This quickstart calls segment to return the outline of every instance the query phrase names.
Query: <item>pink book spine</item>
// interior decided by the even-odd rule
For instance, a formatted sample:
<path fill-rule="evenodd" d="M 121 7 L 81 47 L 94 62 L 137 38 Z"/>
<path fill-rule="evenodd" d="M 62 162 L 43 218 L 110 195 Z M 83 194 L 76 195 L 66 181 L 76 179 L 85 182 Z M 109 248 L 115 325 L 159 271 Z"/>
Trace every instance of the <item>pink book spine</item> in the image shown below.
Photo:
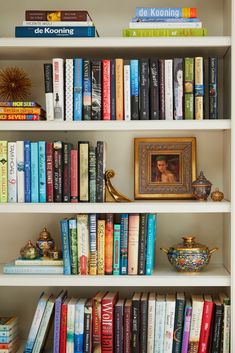
<path fill-rule="evenodd" d="M 190 306 L 186 306 L 185 311 L 184 328 L 183 334 L 182 349 L 182 353 L 188 353 L 189 337 L 190 333 L 190 329 L 192 313 L 192 307 Z"/>
<path fill-rule="evenodd" d="M 54 166 L 53 159 L 53 143 L 48 142 L 47 144 L 46 142 L 46 190 L 47 202 L 53 202 L 54 200 L 54 187 L 53 168 L 53 164 Z"/>
<path fill-rule="evenodd" d="M 110 91 L 111 93 L 110 84 L 110 60 L 103 60 L 102 62 L 103 66 L 102 75 L 102 87 L 103 87 L 102 91 L 103 111 L 103 120 L 110 120 L 111 118 L 111 100 Z"/>
<path fill-rule="evenodd" d="M 129 216 L 129 227 L 128 254 L 128 275 L 137 275 L 138 271 L 138 258 L 139 238 L 139 215 L 134 214 Z"/>
<path fill-rule="evenodd" d="M 205 301 L 204 304 L 203 312 L 201 329 L 200 334 L 199 348 L 198 353 L 207 353 L 208 347 L 210 330 L 212 317 L 214 304 L 212 301 Z"/>
<path fill-rule="evenodd" d="M 78 151 L 76 150 L 71 150 L 71 202 L 73 203 L 77 203 L 78 201 Z"/>

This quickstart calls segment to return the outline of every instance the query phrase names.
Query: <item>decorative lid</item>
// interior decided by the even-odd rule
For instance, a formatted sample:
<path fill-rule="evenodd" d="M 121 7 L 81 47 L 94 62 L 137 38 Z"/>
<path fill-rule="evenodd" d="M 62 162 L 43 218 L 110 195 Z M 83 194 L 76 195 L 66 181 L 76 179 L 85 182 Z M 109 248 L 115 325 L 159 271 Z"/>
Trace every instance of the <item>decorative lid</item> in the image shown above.
<path fill-rule="evenodd" d="M 40 233 L 39 238 L 41 240 L 51 240 L 51 238 L 50 234 L 47 230 L 47 228 L 43 228 L 43 231 Z"/>
<path fill-rule="evenodd" d="M 169 249 L 172 250 L 178 250 L 176 251 L 182 250 L 180 251 L 188 250 L 193 251 L 204 250 L 209 251 L 208 247 L 199 243 L 195 242 L 195 237 L 191 235 L 187 235 L 189 236 L 182 237 L 183 240 L 185 240 L 181 243 L 174 245 Z"/>
<path fill-rule="evenodd" d="M 192 187 L 203 186 L 210 186 L 213 184 L 208 180 L 207 180 L 203 173 L 203 171 L 200 171 L 200 173 L 196 180 L 192 182 Z"/>

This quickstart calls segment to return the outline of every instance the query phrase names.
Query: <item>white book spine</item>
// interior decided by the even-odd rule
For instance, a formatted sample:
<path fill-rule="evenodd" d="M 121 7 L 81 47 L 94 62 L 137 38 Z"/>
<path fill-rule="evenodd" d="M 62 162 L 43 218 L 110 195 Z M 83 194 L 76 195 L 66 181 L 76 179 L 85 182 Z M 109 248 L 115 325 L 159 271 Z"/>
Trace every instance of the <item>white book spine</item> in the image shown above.
<path fill-rule="evenodd" d="M 130 22 L 129 24 L 129 28 L 132 29 L 172 29 L 191 28 L 202 28 L 202 22 L 177 22 L 134 22 Z"/>
<path fill-rule="evenodd" d="M 64 63 L 63 59 L 59 58 L 54 58 L 53 61 L 53 74 L 54 104 L 54 120 L 61 121 L 65 120 L 64 119 L 64 66 L 63 68 Z"/>
<path fill-rule="evenodd" d="M 54 96 L 53 92 L 48 92 L 50 93 L 45 93 L 46 105 L 46 114 L 47 120 L 51 121 L 54 120 Z"/>
<path fill-rule="evenodd" d="M 230 305 L 225 304 L 224 307 L 224 325 L 223 330 L 224 328 L 223 337 L 224 337 L 223 342 L 223 353 L 229 353 L 230 351 L 230 339 L 231 321 L 231 311 L 230 313 L 231 308 Z"/>
<path fill-rule="evenodd" d="M 67 329 L 66 346 L 66 353 L 74 353 L 74 340 L 75 322 L 75 306 L 74 299 L 71 299 L 72 303 L 69 302 L 68 304 L 67 319 Z"/>
<path fill-rule="evenodd" d="M 9 142 L 8 145 L 8 202 L 13 203 L 17 202 L 17 172 L 16 153 L 16 142 Z"/>
<path fill-rule="evenodd" d="M 166 304 L 166 314 L 165 319 L 164 338 L 164 353 L 172 353 L 173 341 L 174 326 L 175 308 L 175 301 L 167 301 Z"/>
<path fill-rule="evenodd" d="M 167 60 L 165 60 L 165 119 L 168 120 L 173 120 L 173 60 L 171 59 Z"/>
<path fill-rule="evenodd" d="M 94 25 L 92 21 L 81 21 L 77 22 L 71 21 L 72 22 L 66 21 L 23 21 L 23 26 L 38 27 L 38 26 L 51 27 L 73 27 L 77 26 L 82 27 L 92 26 Z"/>
<path fill-rule="evenodd" d="M 86 300 L 84 299 L 80 299 L 78 303 L 76 304 L 75 311 L 75 335 L 82 335 L 84 332 L 84 312 L 85 304 Z"/>
<path fill-rule="evenodd" d="M 204 301 L 201 301 L 196 299 L 192 301 L 192 316 L 190 329 L 189 342 L 189 347 L 188 352 L 190 353 L 194 353 L 194 351 L 198 349 L 199 345 L 200 334 L 202 318 L 203 313 Z"/>
<path fill-rule="evenodd" d="M 154 353 L 154 342 L 155 324 L 155 307 L 156 301 L 155 297 L 156 297 L 155 293 L 150 293 L 148 303 L 148 329 L 147 348 L 147 353 Z"/>
<path fill-rule="evenodd" d="M 23 203 L 25 200 L 24 180 L 24 141 L 17 141 L 16 144 L 16 151 L 17 155 L 16 159 L 17 163 L 17 199 L 18 203 Z"/>
<path fill-rule="evenodd" d="M 155 324 L 155 336 L 154 353 L 164 353 L 163 348 L 164 350 L 164 334 L 165 322 L 166 302 L 164 301 L 160 302 L 156 301 L 156 305 Z"/>
<path fill-rule="evenodd" d="M 130 121 L 131 119 L 131 98 L 130 93 L 131 95 L 130 88 L 130 65 L 128 64 L 124 64 L 124 115 L 126 121 Z"/>
<path fill-rule="evenodd" d="M 65 66 L 65 92 L 66 109 L 65 120 L 68 121 L 72 121 L 73 119 L 73 68 L 74 64 L 73 63 L 73 59 L 66 59 Z"/>

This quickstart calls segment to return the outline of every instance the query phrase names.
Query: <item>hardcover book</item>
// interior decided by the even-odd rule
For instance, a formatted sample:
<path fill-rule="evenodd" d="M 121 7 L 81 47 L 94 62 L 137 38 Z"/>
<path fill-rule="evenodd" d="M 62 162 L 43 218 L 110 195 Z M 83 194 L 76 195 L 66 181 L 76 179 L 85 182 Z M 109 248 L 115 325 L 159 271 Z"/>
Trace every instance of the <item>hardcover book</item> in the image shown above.
<path fill-rule="evenodd" d="M 73 117 L 74 121 L 80 121 L 82 120 L 83 110 L 83 59 L 79 58 L 75 58 L 74 61 L 74 72 L 73 76 L 74 76 L 73 97 Z"/>
<path fill-rule="evenodd" d="M 8 202 L 13 203 L 17 202 L 17 171 L 16 152 L 17 154 L 16 147 L 16 142 L 8 142 Z"/>
<path fill-rule="evenodd" d="M 77 301 L 75 308 L 75 330 L 74 345 L 74 349 L 76 353 L 83 353 L 84 341 L 84 317 L 85 305 L 87 300 L 88 299 L 82 298 Z"/>
<path fill-rule="evenodd" d="M 92 86 L 91 88 L 92 83 L 91 70 L 91 65 L 90 60 L 86 59 L 84 59 L 83 62 L 83 119 L 86 120 L 91 120 L 91 114 L 92 94 Z"/>
<path fill-rule="evenodd" d="M 97 218 L 96 214 L 89 214 L 89 246 L 90 250 L 89 254 L 89 274 L 92 275 L 97 275 Z"/>
<path fill-rule="evenodd" d="M 77 232 L 77 224 L 76 219 L 69 219 L 68 223 L 69 225 L 69 247 L 70 251 L 71 267 L 71 274 L 75 275 L 78 274 L 78 251 Z"/>
<path fill-rule="evenodd" d="M 148 214 L 147 225 L 147 231 L 146 250 L 146 275 L 152 275 L 153 271 L 154 264 L 154 260 L 155 256 L 154 255 L 155 247 L 156 233 L 157 219 L 155 214 Z"/>
<path fill-rule="evenodd" d="M 199 346 L 200 332 L 202 320 L 202 318 L 204 303 L 203 297 L 200 295 L 192 295 L 192 316 L 190 329 L 188 353 L 193 353 L 198 350 Z"/>
<path fill-rule="evenodd" d="M 53 169 L 54 175 L 54 201 L 57 202 L 62 202 L 62 155 L 63 143 L 60 141 L 58 141 L 53 143 L 53 155 L 54 165 Z"/>
<path fill-rule="evenodd" d="M 149 59 L 140 59 L 140 107 L 140 120 L 149 120 Z"/>
<path fill-rule="evenodd" d="M 59 353 L 60 351 L 60 346 L 59 348 L 60 342 L 60 329 L 61 315 L 61 311 L 62 303 L 66 297 L 67 293 L 63 290 L 62 290 L 57 297 L 55 301 L 55 305 L 54 322 L 54 338 L 53 349 L 53 353 Z"/>
<path fill-rule="evenodd" d="M 78 245 L 78 256 L 79 270 L 79 274 L 83 275 L 87 275 L 88 274 L 88 270 L 89 250 L 89 230 L 88 215 L 86 214 L 78 214 L 77 217 L 77 225 Z"/>
<path fill-rule="evenodd" d="M 71 179 L 71 192 L 70 190 L 71 196 L 71 202 L 73 203 L 77 203 L 78 201 L 78 151 L 76 150 L 71 150 L 70 159 L 71 157 L 71 169 L 70 173 Z"/>
<path fill-rule="evenodd" d="M 96 148 L 92 146 L 89 146 L 89 201 L 92 202 L 96 202 L 96 163 L 97 165 L 96 156 Z"/>
<path fill-rule="evenodd" d="M 120 238 L 120 274 L 123 275 L 127 275 L 128 273 L 128 221 L 129 217 L 128 214 L 121 214 L 121 219 Z"/>
<path fill-rule="evenodd" d="M 86 21 L 89 17 L 89 15 L 87 11 L 81 10 L 78 11 L 70 10 L 56 11 L 58 10 L 46 10 L 48 11 L 42 10 L 26 10 L 25 13 L 25 17 L 26 21 Z"/>
<path fill-rule="evenodd" d="M 163 295 L 157 294 L 156 299 L 156 303 L 155 310 L 156 308 L 155 315 L 155 346 L 154 344 L 155 349 L 155 353 L 162 353 L 164 348 L 164 338 L 165 326 L 165 322 L 166 306 L 165 295 Z"/>
<path fill-rule="evenodd" d="M 84 312 L 84 353 L 92 353 L 92 300 L 90 299 L 89 298 L 85 305 Z"/>
<path fill-rule="evenodd" d="M 147 348 L 147 353 L 154 353 L 154 342 L 155 324 L 155 311 L 156 301 L 156 297 L 155 293 L 149 293 L 148 304 L 148 329 Z"/>
<path fill-rule="evenodd" d="M 131 348 L 131 352 L 133 353 L 137 353 L 139 352 L 140 344 L 140 307 L 141 293 L 137 292 L 136 291 L 133 295 L 132 300 L 132 318 L 131 331 L 132 337 Z"/>
<path fill-rule="evenodd" d="M 185 297 L 184 293 L 178 293 L 177 292 L 176 297 L 175 317 L 174 327 L 173 346 L 172 353 L 181 353 L 182 339 L 183 328 L 184 318 L 185 301 Z"/>
<path fill-rule="evenodd" d="M 119 299 L 115 306 L 114 313 L 115 328 L 114 339 L 114 343 L 115 353 L 123 353 L 123 321 L 124 305 L 124 301 L 123 299 Z"/>
<path fill-rule="evenodd" d="M 81 26 L 73 26 L 75 27 L 67 26 L 62 26 L 64 27 L 58 26 L 52 26 L 54 27 L 48 26 L 16 26 L 15 29 L 15 37 L 28 37 L 45 38 L 43 37 L 50 38 L 54 38 L 58 37 L 63 38 L 89 37 L 95 37 L 95 27 L 93 26 L 89 26 L 85 27 Z"/>
<path fill-rule="evenodd" d="M 89 200 L 89 163 L 88 165 L 89 159 L 89 142 L 79 142 L 78 145 L 78 162 L 79 166 L 78 170 L 79 174 L 78 181 L 79 179 L 79 200 L 83 202 L 88 202 Z"/>
<path fill-rule="evenodd" d="M 104 292 L 98 292 L 92 300 L 92 323 L 93 327 L 92 329 L 92 333 L 93 341 L 92 339 L 93 345 L 93 353 L 102 353 L 101 345 L 102 341 L 101 331 L 102 327 L 102 321 L 101 323 L 102 315 L 102 300 L 106 293 Z"/>
<path fill-rule="evenodd" d="M 142 7 L 136 7 L 136 17 L 141 17 L 139 18 L 145 17 L 158 18 L 162 19 L 167 18 L 193 18 L 197 17 L 197 9 L 195 8 L 184 7 L 180 8 L 160 8 L 152 7 L 148 8 Z"/>
<path fill-rule="evenodd" d="M 181 58 L 175 58 L 173 59 L 173 63 L 174 69 L 173 67 L 174 73 L 174 119 L 177 120 L 182 120 L 183 118 L 183 59 Z"/>
<path fill-rule="evenodd" d="M 185 58 L 184 61 L 184 91 L 185 95 L 184 106 L 184 118 L 187 119 L 194 119 L 194 58 Z"/>
<path fill-rule="evenodd" d="M 140 218 L 138 214 L 133 214 L 129 215 L 129 230 L 128 251 L 128 275 L 137 275 L 138 271 L 138 262 L 139 242 L 139 222 Z"/>
<path fill-rule="evenodd" d="M 54 120 L 54 112 L 53 93 L 53 67 L 51 63 L 47 63 L 45 64 L 44 65 L 44 78 L 45 88 L 46 108 L 46 114 L 47 120 L 51 121 Z"/>
<path fill-rule="evenodd" d="M 168 120 L 173 120 L 173 60 L 171 59 L 167 59 L 169 60 L 165 60 L 165 76 L 164 74 L 165 80 L 165 119 Z"/>
<path fill-rule="evenodd" d="M 102 80 L 102 64 L 101 60 L 92 60 L 91 64 L 92 80 L 92 94 L 91 119 L 94 120 L 101 120 L 101 116 L 102 110 L 101 112 L 102 104 L 101 88 Z"/>
<path fill-rule="evenodd" d="M 216 57 L 210 57 L 209 60 L 209 119 L 218 119 L 218 58 Z"/>
<path fill-rule="evenodd" d="M 105 274 L 108 275 L 112 275 L 113 267 L 113 250 L 114 240 L 113 236 L 114 236 L 113 222 L 114 222 L 113 218 L 113 214 L 108 214 L 110 213 L 106 214 L 105 233 Z"/>
<path fill-rule="evenodd" d="M 60 221 L 61 237 L 62 249 L 64 268 L 64 274 L 66 275 L 70 275 L 71 273 L 71 261 L 70 250 L 69 231 L 68 219 L 64 219 Z"/>
<path fill-rule="evenodd" d="M 77 300 L 76 298 L 71 298 L 68 303 L 67 306 L 67 324 L 66 343 L 66 353 L 74 353 L 74 335 L 75 335 L 74 331 L 75 327 L 74 328 L 75 316 L 75 307 Z"/>
<path fill-rule="evenodd" d="M 147 349 L 148 329 L 148 293 L 143 293 L 141 297 L 140 310 L 140 353 L 147 353 Z"/>
<path fill-rule="evenodd" d="M 8 156 L 8 148 L 7 141 L 0 141 L 0 203 L 4 203 L 8 201 Z"/>
<path fill-rule="evenodd" d="M 53 83 L 54 103 L 54 120 L 61 121 L 65 120 L 64 119 L 64 66 L 64 60 L 60 58 L 54 58 L 53 61 Z"/>
<path fill-rule="evenodd" d="M 159 67 L 159 63 L 158 59 L 150 59 L 150 119 L 152 120 L 156 120 L 160 119 L 160 103 L 159 99 L 160 91 L 159 92 L 160 86 Z"/>
<path fill-rule="evenodd" d="M 123 94 L 124 83 L 123 80 L 123 66 L 124 60 L 122 59 L 115 59 L 115 72 L 116 92 L 116 120 L 123 120 L 124 118 L 124 113 Z"/>
<path fill-rule="evenodd" d="M 102 352 L 113 353 L 114 349 L 114 307 L 117 301 L 117 293 L 113 293 L 109 292 L 103 297 L 102 302 L 101 320 L 102 324 L 102 336 L 101 334 L 102 340 L 101 346 L 102 348 Z"/>
<path fill-rule="evenodd" d="M 67 327 L 67 319 L 68 303 L 70 300 L 70 298 L 65 298 L 62 303 L 61 310 L 61 316 L 60 333 L 60 350 L 59 348 L 60 353 L 66 353 L 66 345 Z"/>
<path fill-rule="evenodd" d="M 212 319 L 214 304 L 210 295 L 205 295 L 204 298 L 204 305 L 202 319 L 200 335 L 199 346 L 198 353 L 207 353 L 209 348 L 209 335 L 210 335 Z"/>
<path fill-rule="evenodd" d="M 110 120 L 111 118 L 111 60 L 102 60 L 102 108 L 102 116 L 103 120 Z"/>
<path fill-rule="evenodd" d="M 74 77 L 74 60 L 72 59 L 66 59 L 65 62 L 65 120 L 68 121 L 72 121 L 73 119 L 73 93 L 74 81 L 73 83 Z"/>
<path fill-rule="evenodd" d="M 195 57 L 195 118 L 196 120 L 200 120 L 204 119 L 204 62 L 203 57 Z"/>
<path fill-rule="evenodd" d="M 98 248 L 98 261 L 97 268 L 98 266 L 97 273 L 99 275 L 104 275 L 105 273 L 105 220 L 98 219 L 98 234 L 97 238 Z"/>
<path fill-rule="evenodd" d="M 113 275 L 119 275 L 120 273 L 120 224 L 114 224 L 114 238 L 113 255 Z"/>
<path fill-rule="evenodd" d="M 39 203 L 39 157 L 38 146 L 38 142 L 31 142 L 31 202 Z"/>
<path fill-rule="evenodd" d="M 175 295 L 171 294 L 167 294 L 166 297 L 166 314 L 165 318 L 164 337 L 164 353 L 172 353 L 173 341 L 174 328 L 175 308 Z"/>
<path fill-rule="evenodd" d="M 132 303 L 131 299 L 127 299 L 125 302 L 124 309 L 124 321 L 123 325 L 124 329 L 124 334 L 123 341 L 124 339 L 123 346 L 123 353 L 132 353 L 131 348 L 131 339 L 132 335 L 131 324 L 131 320 L 132 312 L 131 314 Z"/>
<path fill-rule="evenodd" d="M 47 142 L 46 145 L 46 195 L 47 193 L 46 201 L 49 202 L 53 202 L 54 200 L 54 160 L 53 147 L 53 143 L 49 142 Z"/>
<path fill-rule="evenodd" d="M 124 118 L 126 121 L 130 121 L 131 119 L 131 87 L 130 68 L 130 60 L 124 60 Z"/>
<path fill-rule="evenodd" d="M 39 160 L 39 199 L 40 203 L 45 203 L 46 201 L 46 145 L 45 141 L 40 141 L 38 142 Z"/>
<path fill-rule="evenodd" d="M 24 178 L 25 196 L 25 201 L 26 203 L 31 202 L 31 146 L 30 141 L 24 141 Z M 0 179 L 0 185 L 3 185 L 1 181 L 1 176 Z M 1 147 L 1 142 L 0 144 L 0 149 Z M 1 170 L 0 172 L 1 174 Z"/>
<path fill-rule="evenodd" d="M 190 330 L 192 314 L 192 305 L 190 300 L 187 300 L 186 303 L 184 315 L 184 325 L 183 329 L 182 346 L 182 353 L 188 353 L 189 341 Z"/>
<path fill-rule="evenodd" d="M 139 249 L 138 268 L 138 275 L 145 275 L 146 273 L 146 252 L 147 232 L 147 228 L 148 222 L 147 224 L 148 215 L 146 214 L 140 214 L 140 222 L 139 241 Z"/>
<path fill-rule="evenodd" d="M 137 60 L 132 59 L 131 61 L 130 59 L 130 69 L 131 89 L 131 120 L 138 120 L 139 118 L 139 61 Z"/>
<path fill-rule="evenodd" d="M 63 202 L 70 202 L 71 196 L 71 155 L 72 145 L 73 144 L 65 142 L 67 143 L 63 143 L 63 176 L 62 180 L 63 184 Z M 76 181 L 77 183 L 77 178 Z"/>

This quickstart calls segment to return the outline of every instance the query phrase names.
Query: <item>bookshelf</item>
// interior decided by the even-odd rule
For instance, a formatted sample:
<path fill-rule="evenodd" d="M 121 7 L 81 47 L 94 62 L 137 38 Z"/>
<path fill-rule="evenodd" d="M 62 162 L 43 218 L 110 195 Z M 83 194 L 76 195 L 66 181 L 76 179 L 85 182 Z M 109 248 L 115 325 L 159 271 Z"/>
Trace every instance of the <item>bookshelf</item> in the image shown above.
<path fill-rule="evenodd" d="M 156 249 L 156 267 L 153 277 L 103 277 L 4 275 L 0 266 L 0 309 L 1 315 L 17 314 L 20 319 L 20 334 L 22 341 L 26 339 L 39 294 L 43 289 L 55 293 L 62 287 L 67 287 L 72 295 L 92 295 L 99 289 L 106 287 L 120 288 L 121 294 L 131 295 L 134 290 L 154 290 L 162 292 L 174 292 L 179 288 L 186 291 L 216 293 L 222 290 L 230 294 L 232 301 L 232 332 L 234 331 L 235 315 L 234 305 L 235 295 L 234 287 L 235 267 L 234 255 L 235 249 L 234 235 L 235 231 L 234 205 L 235 189 L 234 185 L 235 175 L 234 153 L 235 149 L 235 109 L 234 98 L 235 72 L 234 68 L 235 40 L 234 24 L 235 20 L 234 0 L 210 0 L 203 2 L 188 0 L 187 6 L 196 7 L 203 22 L 209 31 L 209 36 L 202 38 L 120 38 L 121 29 L 127 26 L 136 6 L 142 4 L 136 0 L 130 2 L 122 1 L 104 0 L 102 8 L 97 0 L 86 0 L 86 7 L 93 18 L 102 38 L 78 39 L 14 39 L 14 26 L 22 23 L 25 9 L 36 8 L 27 0 L 19 1 L 9 0 L 1 5 L 2 18 L 0 24 L 0 68 L 10 65 L 17 65 L 27 70 L 32 77 L 34 83 L 32 93 L 35 100 L 45 107 L 43 71 L 43 63 L 48 62 L 54 57 L 68 58 L 77 56 L 106 57 L 170 57 L 193 55 L 219 55 L 220 85 L 220 119 L 216 121 L 187 121 L 75 122 L 71 123 L 37 122 L 0 122 L 0 139 L 11 141 L 23 139 L 40 140 L 61 140 L 75 142 L 79 140 L 89 140 L 93 142 L 99 139 L 107 142 L 108 148 L 107 167 L 116 170 L 114 185 L 133 199 L 134 170 L 133 163 L 133 137 L 148 137 L 195 136 L 197 140 L 197 171 L 203 170 L 206 176 L 213 184 L 213 188 L 218 187 L 224 192 L 226 201 L 220 203 L 188 201 L 137 201 L 133 203 L 113 204 L 0 204 L 1 239 L 0 256 L 0 263 L 8 262 L 19 255 L 19 250 L 29 239 L 36 240 L 43 226 L 47 226 L 55 240 L 59 242 L 59 220 L 64 217 L 69 217 L 80 212 L 88 213 L 99 212 L 155 212 L 159 213 Z M 178 242 L 180 237 L 188 233 L 195 234 L 200 242 L 210 247 L 219 246 L 219 252 L 214 254 L 207 269 L 201 273 L 190 275 L 176 273 L 168 263 L 166 256 L 158 250 L 162 246 L 169 246 Z M 65 5 L 63 0 L 40 0 L 40 9 L 56 8 L 67 9 L 85 8 L 81 1 L 68 0 Z M 157 6 L 186 6 L 184 2 L 167 1 L 160 0 Z M 156 6 L 154 0 L 146 0 L 143 6 Z M 235 341 L 232 334 L 231 352 L 235 351 Z M 21 346 L 19 353 L 24 350 Z"/>

